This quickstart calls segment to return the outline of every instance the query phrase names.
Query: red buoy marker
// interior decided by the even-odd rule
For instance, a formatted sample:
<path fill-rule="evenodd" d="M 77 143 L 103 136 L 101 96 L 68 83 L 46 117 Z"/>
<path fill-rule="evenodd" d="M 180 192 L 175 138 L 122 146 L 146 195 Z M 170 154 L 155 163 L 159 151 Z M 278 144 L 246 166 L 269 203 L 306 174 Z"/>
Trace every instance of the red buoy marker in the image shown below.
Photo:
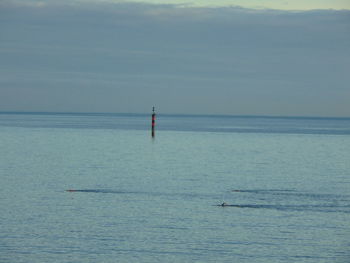
<path fill-rule="evenodd" d="M 156 137 L 155 136 L 155 120 L 156 116 L 155 112 L 155 108 L 153 106 L 152 121 L 152 138 Z"/>

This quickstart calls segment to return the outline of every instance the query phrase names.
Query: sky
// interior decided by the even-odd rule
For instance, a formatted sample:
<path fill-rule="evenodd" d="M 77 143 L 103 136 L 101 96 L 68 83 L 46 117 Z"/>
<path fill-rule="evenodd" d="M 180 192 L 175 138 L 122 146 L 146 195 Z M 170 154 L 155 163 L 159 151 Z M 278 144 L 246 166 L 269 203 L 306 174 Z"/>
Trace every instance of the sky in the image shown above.
<path fill-rule="evenodd" d="M 218 7 L 237 6 L 246 8 L 261 9 L 268 9 L 291 10 L 303 10 L 326 9 L 350 9 L 350 0 L 284 0 L 213 0 L 196 0 L 192 1 L 176 0 L 147 0 L 142 2 L 154 4 L 173 4 L 180 5 L 184 7 Z M 106 0 L 103 2 L 121 2 L 114 0 Z M 131 2 L 140 2 L 140 0 L 132 0 Z"/>
<path fill-rule="evenodd" d="M 149 113 L 154 105 L 159 113 L 292 116 L 350 117 L 350 0 L 268 1 L 207 1 L 151 0 L 145 1 L 79 0 L 42 1 L 30 0 L 1 0 L 0 5 L 0 111 L 51 112 L 102 112 Z"/>

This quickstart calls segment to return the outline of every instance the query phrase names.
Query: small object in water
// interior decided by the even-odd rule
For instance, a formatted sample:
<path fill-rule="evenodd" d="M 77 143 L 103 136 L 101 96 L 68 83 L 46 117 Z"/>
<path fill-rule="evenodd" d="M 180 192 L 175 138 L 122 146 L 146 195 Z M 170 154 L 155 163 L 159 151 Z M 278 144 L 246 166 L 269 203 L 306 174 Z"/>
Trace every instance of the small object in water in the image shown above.
<path fill-rule="evenodd" d="M 155 117 L 156 119 L 155 107 L 153 107 L 152 120 L 152 130 L 151 130 L 152 132 L 151 135 L 153 139 L 155 136 Z"/>
<path fill-rule="evenodd" d="M 227 206 L 229 205 L 225 202 L 224 201 L 221 205 L 222 207 Z"/>

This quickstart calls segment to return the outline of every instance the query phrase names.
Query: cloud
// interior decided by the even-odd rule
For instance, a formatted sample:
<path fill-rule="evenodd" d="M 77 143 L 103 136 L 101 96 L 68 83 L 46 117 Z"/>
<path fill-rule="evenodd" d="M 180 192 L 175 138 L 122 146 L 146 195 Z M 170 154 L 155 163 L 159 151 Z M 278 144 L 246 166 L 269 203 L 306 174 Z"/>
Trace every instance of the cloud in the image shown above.
<path fill-rule="evenodd" d="M 350 11 L 313 11 L 293 12 L 270 10 L 253 10 L 235 7 L 225 8 L 184 8 L 174 5 L 154 5 L 130 3 L 90 3 L 46 1 L 44 5 L 37 5 L 37 1 L 27 2 L 26 6 L 18 5 L 23 1 L 15 2 L 2 2 L 0 21 L 0 110 L 71 111 L 92 111 L 88 104 L 93 102 L 93 111 L 141 112 L 155 104 L 164 112 L 200 113 L 294 115 L 333 115 L 350 116 L 345 98 L 348 93 L 349 77 L 346 70 L 350 67 Z M 28 94 L 32 94 L 29 102 L 24 99 Z"/>
<path fill-rule="evenodd" d="M 194 7 L 198 8 L 201 7 L 233 7 L 238 6 L 257 10 L 262 9 L 287 10 L 303 10 L 328 9 L 340 10 L 345 9 L 350 10 L 350 4 L 348 0 L 310 0 L 306 1 L 302 0 L 285 1 L 275 0 L 248 0 L 250 1 L 242 0 L 218 0 L 214 1 L 204 0 L 194 0 L 196 1 L 182 0 L 63 0 L 59 1 L 55 0 L 3 0 L 3 2 L 19 6 L 20 5 L 41 7 L 39 6 L 56 5 L 79 6 L 94 5 L 99 6 L 103 5 L 122 4 L 135 3 L 139 5 L 142 4 L 153 4 L 154 6 L 171 5 L 183 8 Z"/>

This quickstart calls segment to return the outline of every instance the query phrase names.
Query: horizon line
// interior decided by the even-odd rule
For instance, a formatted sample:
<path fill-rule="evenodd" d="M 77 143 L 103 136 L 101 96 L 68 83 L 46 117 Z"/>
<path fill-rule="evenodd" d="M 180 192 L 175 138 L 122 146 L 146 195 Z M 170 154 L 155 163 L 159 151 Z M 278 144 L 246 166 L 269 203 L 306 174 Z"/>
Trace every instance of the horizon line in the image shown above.
<path fill-rule="evenodd" d="M 189 113 L 157 113 L 158 116 L 164 116 L 175 117 L 179 116 L 188 117 L 222 117 L 231 118 L 229 117 L 236 118 L 266 118 L 303 119 L 350 119 L 350 116 L 344 117 L 346 116 L 320 116 L 304 115 L 306 116 L 300 115 L 267 115 L 245 114 L 211 114 L 205 113 L 201 114 Z M 148 113 L 132 112 L 87 112 L 53 111 L 0 111 L 0 115 L 10 114 L 17 115 L 23 114 L 34 115 L 78 115 L 76 116 L 83 115 L 89 116 L 98 115 L 122 115 L 146 116 L 152 114 L 152 112 Z"/>

